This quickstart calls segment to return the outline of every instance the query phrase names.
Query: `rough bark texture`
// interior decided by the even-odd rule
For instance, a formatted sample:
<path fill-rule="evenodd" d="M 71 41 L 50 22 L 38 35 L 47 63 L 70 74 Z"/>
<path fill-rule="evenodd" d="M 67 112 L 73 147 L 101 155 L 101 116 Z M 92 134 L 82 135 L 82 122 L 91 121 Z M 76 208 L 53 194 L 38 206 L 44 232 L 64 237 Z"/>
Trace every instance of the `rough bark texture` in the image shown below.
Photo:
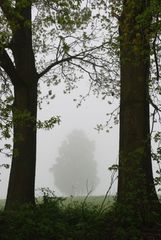
<path fill-rule="evenodd" d="M 158 199 L 155 190 L 153 180 L 151 157 L 151 143 L 150 134 L 149 111 L 149 77 L 150 55 L 150 51 L 148 31 L 151 21 L 151 17 L 148 15 L 144 21 L 139 21 L 139 17 L 143 16 L 148 6 L 148 1 L 132 0 L 128 0 L 123 2 L 123 9 L 120 21 L 120 52 L 121 74 L 121 92 L 120 115 L 120 147 L 119 170 L 118 193 L 118 202 L 126 204 L 135 204 L 139 211 L 148 211 L 147 207 L 154 208 L 158 203 Z"/>
<path fill-rule="evenodd" d="M 34 194 L 35 186 L 34 188 L 35 178 L 36 151 L 36 125 L 37 99 L 37 91 L 36 87 L 28 87 L 22 85 L 14 87 L 15 95 L 13 115 L 14 131 L 14 137 L 13 154 L 11 170 L 8 191 L 6 205 L 7 209 L 11 207 L 16 204 L 30 203 L 34 204 Z"/>
<path fill-rule="evenodd" d="M 18 204 L 30 203 L 34 204 L 34 190 L 35 176 L 36 154 L 36 129 L 37 107 L 37 87 L 38 77 L 35 66 L 35 61 L 33 52 L 32 47 L 32 36 L 31 25 L 28 23 L 31 23 L 31 3 L 24 7 L 18 4 L 21 1 L 17 1 L 17 9 L 16 9 L 23 18 L 17 19 L 17 27 L 12 31 L 13 35 L 11 45 L 11 49 L 13 54 L 15 66 L 14 73 L 9 75 L 9 71 L 7 72 L 10 77 L 14 87 L 13 121 L 14 133 L 14 137 L 13 154 L 11 170 L 7 197 L 6 204 L 6 209 L 9 209 Z M 16 19 L 15 24 L 16 26 Z"/>

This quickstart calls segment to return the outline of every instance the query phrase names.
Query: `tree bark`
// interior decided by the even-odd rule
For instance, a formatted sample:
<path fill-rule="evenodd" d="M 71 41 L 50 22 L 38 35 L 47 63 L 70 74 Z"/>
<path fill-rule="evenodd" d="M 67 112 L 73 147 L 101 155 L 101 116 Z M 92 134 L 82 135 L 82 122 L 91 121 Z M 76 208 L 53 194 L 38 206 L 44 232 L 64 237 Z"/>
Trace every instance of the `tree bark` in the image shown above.
<path fill-rule="evenodd" d="M 35 200 L 34 198 L 35 184 L 35 177 L 36 155 L 36 128 L 37 106 L 37 90 L 36 86 L 28 87 L 23 84 L 21 84 L 14 87 L 15 96 L 13 114 L 14 135 L 13 137 L 14 141 L 13 148 L 13 154 L 11 170 L 7 197 L 6 204 L 6 209 L 8 209 L 22 204 L 29 203 L 34 204 Z"/>
<path fill-rule="evenodd" d="M 150 57 L 149 30 L 151 22 L 151 17 L 147 16 L 141 23 L 141 18 L 147 9 L 148 7 L 148 1 L 132 0 L 124 1 L 122 14 L 120 20 L 120 58 L 121 80 L 120 120 L 120 145 L 118 191 L 118 202 L 122 204 L 130 204 L 135 207 L 139 211 L 147 211 L 147 208 L 154 208 L 159 203 L 155 189 L 153 179 L 151 157 L 150 121 L 149 118 L 149 79 Z"/>
<path fill-rule="evenodd" d="M 15 21 L 15 29 L 13 29 L 12 34 L 11 50 L 12 50 L 14 60 L 15 74 L 12 75 L 9 70 L 8 72 L 14 87 L 13 119 L 13 127 L 14 131 L 13 142 L 13 155 L 8 190 L 6 204 L 5 208 L 9 209 L 21 204 L 30 203 L 34 204 L 35 200 L 34 199 L 35 169 L 36 163 L 36 131 L 37 109 L 37 88 L 38 76 L 35 65 L 35 61 L 32 46 L 31 14 L 31 4 L 30 0 L 27 6 L 19 5 L 19 1 L 17 1 L 16 12 L 17 10 L 22 17 L 17 19 L 17 26 Z"/>

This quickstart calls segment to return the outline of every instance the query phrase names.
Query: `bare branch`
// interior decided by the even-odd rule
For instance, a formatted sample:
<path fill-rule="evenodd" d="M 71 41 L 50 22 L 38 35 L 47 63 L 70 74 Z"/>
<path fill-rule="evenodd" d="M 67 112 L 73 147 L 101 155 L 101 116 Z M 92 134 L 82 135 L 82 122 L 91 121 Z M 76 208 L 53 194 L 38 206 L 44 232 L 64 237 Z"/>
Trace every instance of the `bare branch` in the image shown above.
<path fill-rule="evenodd" d="M 56 56 L 56 60 L 57 62 L 60 54 L 60 48 L 62 40 L 61 37 L 57 48 Z"/>
<path fill-rule="evenodd" d="M 156 76 L 158 83 L 160 78 L 159 68 L 157 55 L 156 50 L 156 44 L 157 36 L 155 36 L 155 37 L 152 44 L 152 48 L 154 53 L 154 57 L 156 69 Z"/>
<path fill-rule="evenodd" d="M 152 100 L 153 99 L 149 98 L 149 101 L 152 106 L 157 112 L 161 112 L 161 109 L 159 108 L 158 107 Z"/>
<path fill-rule="evenodd" d="M 113 185 L 118 178 L 118 176 L 115 176 L 115 175 L 117 171 L 118 170 L 113 170 L 112 175 L 111 173 L 111 178 L 109 188 L 107 190 L 103 200 L 100 207 L 99 214 L 99 216 L 102 212 L 105 202 L 110 191 Z"/>
<path fill-rule="evenodd" d="M 74 57 L 75 59 L 75 56 L 71 56 L 71 57 L 64 58 L 55 62 L 54 62 L 51 64 L 45 69 L 40 73 L 38 75 L 38 79 L 39 79 L 45 75 L 47 73 L 54 67 L 64 62 L 67 62 L 73 59 Z"/>
<path fill-rule="evenodd" d="M 69 55 L 68 53 L 68 56 L 59 60 L 56 61 L 52 63 L 47 67 L 42 72 L 38 74 L 38 79 L 39 79 L 45 75 L 47 73 L 54 67 L 65 62 L 68 62 L 72 60 L 72 59 L 76 59 L 81 56 L 82 56 L 81 60 L 83 61 L 83 59 L 87 54 L 88 53 L 100 48 L 104 46 L 106 43 L 103 44 L 84 51 L 80 52 L 79 53 L 74 55 Z M 93 64 L 92 62 L 91 64 Z"/>
<path fill-rule="evenodd" d="M 152 124 L 150 134 L 151 137 L 154 129 L 155 119 L 156 110 L 155 108 L 152 114 Z"/>

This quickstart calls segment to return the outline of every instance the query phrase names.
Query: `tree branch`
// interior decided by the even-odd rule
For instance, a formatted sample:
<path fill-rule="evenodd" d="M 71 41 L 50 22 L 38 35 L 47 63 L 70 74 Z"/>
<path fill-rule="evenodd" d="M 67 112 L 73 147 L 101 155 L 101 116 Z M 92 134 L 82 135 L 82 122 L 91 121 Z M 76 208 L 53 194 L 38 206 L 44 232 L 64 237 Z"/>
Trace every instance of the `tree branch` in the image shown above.
<path fill-rule="evenodd" d="M 71 57 L 67 57 L 52 63 L 53 64 L 51 64 L 45 69 L 40 73 L 38 75 L 38 79 L 39 79 L 45 75 L 47 73 L 54 67 L 57 65 L 58 65 L 64 62 L 67 62 L 75 58 L 75 56 L 69 56 Z"/>
<path fill-rule="evenodd" d="M 159 68 L 157 55 L 156 50 L 156 42 L 157 36 L 155 36 L 154 41 L 153 39 L 152 47 L 154 55 L 155 64 L 156 68 L 156 76 L 158 83 L 160 78 Z"/>
<path fill-rule="evenodd" d="M 158 107 L 152 100 L 153 99 L 149 98 L 149 101 L 152 106 L 157 112 L 161 112 L 161 109 L 159 108 Z"/>
<path fill-rule="evenodd" d="M 78 59 L 78 57 L 80 57 L 82 54 L 82 58 L 79 58 L 79 60 L 82 60 L 83 62 L 83 58 L 85 58 L 88 52 L 91 52 L 104 46 L 106 43 L 103 44 L 95 47 L 81 52 L 75 55 L 71 55 L 67 54 L 69 55 L 65 58 L 60 59 L 62 60 L 58 60 L 52 63 L 47 67 L 40 73 L 38 75 L 38 79 L 39 79 L 45 75 L 47 73 L 54 67 L 62 63 L 67 62 L 68 62 L 73 59 Z M 92 62 L 90 63 L 92 64 L 94 63 Z M 90 61 L 88 62 L 89 64 L 90 62 Z"/>
<path fill-rule="evenodd" d="M 9 77 L 13 85 L 14 85 L 17 80 L 17 75 L 16 70 L 12 61 L 5 49 L 1 50 L 0 51 L 0 66 L 2 67 Z"/>

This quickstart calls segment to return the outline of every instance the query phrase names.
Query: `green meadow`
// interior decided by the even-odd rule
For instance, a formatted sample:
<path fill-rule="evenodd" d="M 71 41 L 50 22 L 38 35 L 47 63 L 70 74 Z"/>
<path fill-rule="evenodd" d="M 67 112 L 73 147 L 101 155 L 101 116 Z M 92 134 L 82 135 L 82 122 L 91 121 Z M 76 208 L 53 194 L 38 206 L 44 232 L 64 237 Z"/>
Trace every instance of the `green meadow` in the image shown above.
<path fill-rule="evenodd" d="M 63 205 L 65 206 L 69 204 L 83 204 L 87 203 L 88 204 L 97 205 L 101 207 L 106 208 L 110 206 L 111 206 L 114 201 L 115 196 L 107 196 L 109 197 L 101 196 L 71 196 L 69 197 L 60 197 L 63 199 L 62 204 Z M 5 204 L 5 199 L 0 199 L 0 209 L 3 209 Z M 40 197 L 37 198 L 37 203 L 42 202 L 42 198 Z"/>

